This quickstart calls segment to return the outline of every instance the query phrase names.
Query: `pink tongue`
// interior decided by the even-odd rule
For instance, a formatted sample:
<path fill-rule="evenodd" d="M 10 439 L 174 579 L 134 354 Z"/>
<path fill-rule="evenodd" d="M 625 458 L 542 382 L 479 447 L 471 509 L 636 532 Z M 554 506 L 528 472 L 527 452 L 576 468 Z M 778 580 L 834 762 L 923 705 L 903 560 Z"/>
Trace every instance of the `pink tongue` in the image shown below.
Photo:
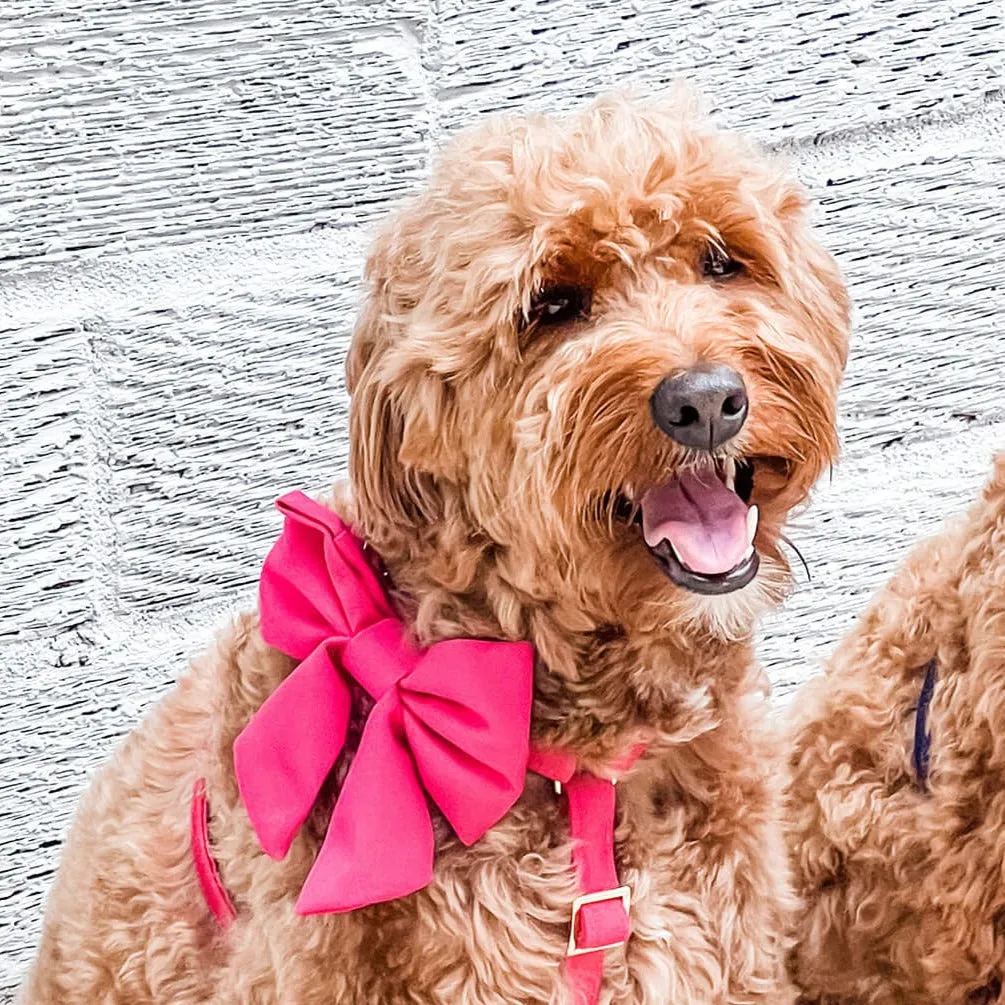
<path fill-rule="evenodd" d="M 704 469 L 701 473 L 686 472 L 664 485 L 647 491 L 641 503 L 645 539 L 652 548 L 665 538 L 669 540 L 682 563 L 694 572 L 708 575 L 728 572 L 739 564 L 748 547 L 747 520 L 748 506 L 712 472 Z"/>

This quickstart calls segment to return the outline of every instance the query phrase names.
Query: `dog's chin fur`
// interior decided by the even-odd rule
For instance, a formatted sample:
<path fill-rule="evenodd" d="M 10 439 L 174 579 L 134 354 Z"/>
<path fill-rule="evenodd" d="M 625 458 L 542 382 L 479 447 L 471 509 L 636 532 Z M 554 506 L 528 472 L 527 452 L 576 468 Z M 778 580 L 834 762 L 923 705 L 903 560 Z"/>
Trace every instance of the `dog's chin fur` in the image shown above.
<path fill-rule="evenodd" d="M 784 595 L 789 573 L 778 544 L 786 517 L 836 455 L 835 406 L 847 345 L 848 303 L 835 265 L 807 231 L 802 190 L 738 139 L 716 131 L 681 100 L 652 106 L 607 99 L 568 120 L 506 118 L 461 135 L 444 153 L 425 193 L 397 212 L 377 240 L 368 263 L 369 290 L 346 363 L 350 396 L 350 481 L 337 489 L 333 505 L 382 556 L 394 585 L 394 598 L 421 643 L 457 636 L 530 640 L 536 653 L 533 740 L 573 751 L 585 769 L 601 772 L 628 746 L 645 739 L 647 753 L 618 785 L 618 860 L 621 878 L 633 888 L 632 941 L 608 956 L 604 1005 L 674 1001 L 790 1003 L 794 997 L 785 973 L 791 894 L 779 820 L 780 760 L 749 638 L 755 618 Z M 294 665 L 262 642 L 255 615 L 246 615 L 130 739 L 84 801 L 54 889 L 27 1005 L 109 1002 L 160 1005 L 319 1005 L 553 1003 L 568 1000 L 561 965 L 575 889 L 566 824 L 551 787 L 532 774 L 515 808 L 473 848 L 463 848 L 439 820 L 434 880 L 415 896 L 337 916 L 294 918 L 292 904 L 316 853 L 345 763 L 339 764 L 285 861 L 263 856 L 238 799 L 232 761 L 233 740 Z M 656 565 L 637 525 L 619 518 L 617 499 L 638 505 L 644 492 L 701 459 L 679 448 L 652 424 L 649 397 L 663 377 L 702 359 L 728 364 L 743 376 L 749 399 L 748 421 L 721 454 L 752 461 L 761 571 L 752 583 L 728 597 L 699 597 L 673 584 Z M 196 775 L 207 780 L 215 855 L 240 917 L 232 933 L 220 936 L 199 897 L 187 844 L 188 799 Z M 535 304 L 537 290 L 571 283 L 593 299 L 589 314 L 547 326 Z M 702 267 L 711 244 L 743 263 L 736 278 L 712 280 Z"/>
<path fill-rule="evenodd" d="M 1005 859 L 1005 490 L 1005 454 L 1001 454 L 983 494 L 966 516 L 954 519 L 935 537 L 918 544 L 841 644 L 824 674 L 805 685 L 790 708 L 789 737 L 792 772 L 786 821 L 802 908 L 791 969 L 808 1002 L 850 1005 L 982 1005 L 999 1000 L 1005 975 L 1003 863 Z M 920 784 L 913 765 L 915 718 L 927 665 L 934 657 L 938 673 L 929 712 L 931 744 L 927 785 Z"/>
<path fill-rule="evenodd" d="M 791 588 L 791 573 L 787 563 L 772 556 L 762 558 L 757 575 L 748 585 L 734 592 L 720 596 L 692 595 L 689 602 L 682 607 L 684 625 L 698 637 L 704 633 L 726 642 L 743 642 L 750 638 L 759 619 L 781 603 Z"/>

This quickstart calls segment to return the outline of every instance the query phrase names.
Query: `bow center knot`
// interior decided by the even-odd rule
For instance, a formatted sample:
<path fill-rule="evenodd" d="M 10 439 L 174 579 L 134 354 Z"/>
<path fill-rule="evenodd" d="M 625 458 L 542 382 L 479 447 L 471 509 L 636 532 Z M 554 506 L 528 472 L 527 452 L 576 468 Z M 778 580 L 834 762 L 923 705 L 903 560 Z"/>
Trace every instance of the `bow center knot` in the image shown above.
<path fill-rule="evenodd" d="M 419 661 L 421 654 L 408 638 L 403 623 L 395 618 L 385 618 L 364 629 L 349 639 L 344 648 L 341 662 L 346 671 L 367 690 L 374 699 L 378 700 L 414 670 Z"/>

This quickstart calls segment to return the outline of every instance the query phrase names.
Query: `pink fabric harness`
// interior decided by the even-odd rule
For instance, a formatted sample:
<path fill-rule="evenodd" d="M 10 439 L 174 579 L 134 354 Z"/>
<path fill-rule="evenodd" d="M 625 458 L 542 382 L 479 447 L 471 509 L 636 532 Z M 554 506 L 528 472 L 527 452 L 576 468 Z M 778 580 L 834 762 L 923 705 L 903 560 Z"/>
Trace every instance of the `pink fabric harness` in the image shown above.
<path fill-rule="evenodd" d="M 277 502 L 286 519 L 283 533 L 265 561 L 260 584 L 260 628 L 266 642 L 300 662 L 260 708 L 234 743 L 235 768 L 241 797 L 264 852 L 275 858 L 284 857 L 344 746 L 351 712 L 353 682 L 366 690 L 375 702 L 336 802 L 326 835 L 295 906 L 300 914 L 340 912 L 408 895 L 428 885 L 433 875 L 434 838 L 428 800 L 435 803 L 463 843 L 472 845 L 507 813 L 522 791 L 527 769 L 553 780 L 567 795 L 574 860 L 582 892 L 572 905 L 565 972 L 580 1005 L 598 1002 L 603 978 L 604 950 L 625 943 L 629 936 L 630 889 L 619 885 L 614 855 L 615 782 L 580 770 L 572 753 L 529 749 L 534 654 L 530 644 L 453 638 L 420 650 L 410 642 L 362 545 L 336 514 L 297 491 Z M 210 852 L 205 782 L 196 782 L 192 804 L 192 845 L 197 878 L 209 908 L 224 929 L 238 917 Z M 641 743 L 611 768 L 616 774 L 628 770 L 646 749 Z"/>

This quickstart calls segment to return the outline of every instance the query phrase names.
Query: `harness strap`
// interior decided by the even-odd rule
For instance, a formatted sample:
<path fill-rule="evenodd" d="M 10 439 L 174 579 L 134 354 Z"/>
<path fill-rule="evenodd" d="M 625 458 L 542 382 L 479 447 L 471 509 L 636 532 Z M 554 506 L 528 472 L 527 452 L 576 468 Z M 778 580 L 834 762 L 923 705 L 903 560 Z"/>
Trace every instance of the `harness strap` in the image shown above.
<path fill-rule="evenodd" d="M 571 754 L 533 749 L 528 766 L 531 770 L 553 780 L 567 792 L 570 834 L 573 840 L 573 861 L 578 875 L 581 893 L 573 903 L 570 921 L 570 933 L 564 969 L 577 1005 L 595 1005 L 599 1000 L 604 974 L 605 950 L 624 944 L 630 936 L 630 887 L 619 885 L 614 854 L 614 827 L 616 812 L 615 781 L 576 770 L 576 760 Z M 645 750 L 645 744 L 637 744 L 612 767 L 619 773 L 628 770 Z"/>
<path fill-rule="evenodd" d="M 604 974 L 605 950 L 626 943 L 630 933 L 630 889 L 619 884 L 614 857 L 615 784 L 609 780 L 585 773 L 576 773 L 566 786 L 571 837 L 573 841 L 573 856 L 582 893 L 573 903 L 568 951 L 564 969 L 579 1004 L 592 1005 L 598 1001 Z"/>
<path fill-rule="evenodd" d="M 207 905 L 224 931 L 236 920 L 237 912 L 221 879 L 217 864 L 211 852 L 209 838 L 209 811 L 205 779 L 199 777 L 194 784 L 190 815 L 191 845 L 197 879 Z"/>
<path fill-rule="evenodd" d="M 533 749 L 527 768 L 555 782 L 557 788 L 567 794 L 570 834 L 573 841 L 572 855 L 582 893 L 573 902 L 570 920 L 570 932 L 564 971 L 577 1005 L 595 1005 L 599 1000 L 604 974 L 605 950 L 624 944 L 630 936 L 630 887 L 619 886 L 614 851 L 614 828 L 616 813 L 615 781 L 578 770 L 575 756 L 565 752 Z M 191 810 L 191 843 L 196 875 L 207 906 L 225 931 L 236 920 L 237 912 L 221 880 L 217 865 L 210 850 L 208 829 L 209 811 L 204 778 L 195 782 Z M 618 773 L 628 770 L 643 753 L 646 744 L 637 744 L 611 767 Z"/>
<path fill-rule="evenodd" d="M 928 725 L 929 713 L 937 675 L 937 663 L 934 658 L 926 665 L 926 671 L 916 710 L 912 760 L 916 776 L 922 788 L 927 788 L 930 756 L 931 737 Z"/>

